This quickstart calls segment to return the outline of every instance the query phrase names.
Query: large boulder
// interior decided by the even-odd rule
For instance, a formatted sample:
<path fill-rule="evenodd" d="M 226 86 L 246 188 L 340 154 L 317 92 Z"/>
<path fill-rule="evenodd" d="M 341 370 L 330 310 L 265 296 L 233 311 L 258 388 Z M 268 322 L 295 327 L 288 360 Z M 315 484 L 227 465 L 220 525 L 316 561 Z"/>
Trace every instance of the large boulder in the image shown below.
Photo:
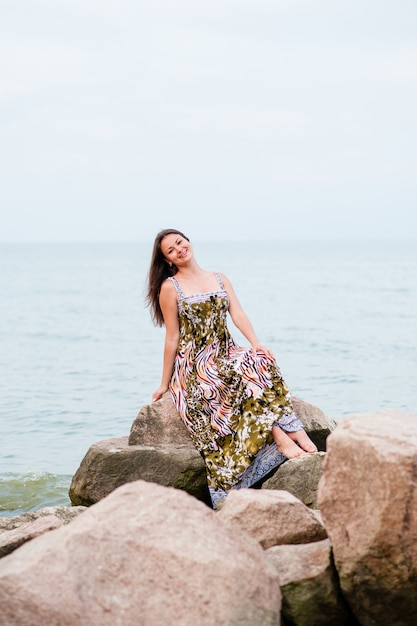
<path fill-rule="evenodd" d="M 91 446 L 72 479 L 69 494 L 72 504 L 88 506 L 99 501 L 121 485 L 138 480 L 145 480 L 163 485 L 182 489 L 209 504 L 210 499 L 207 486 L 205 465 L 201 456 L 193 446 L 183 446 L 166 444 L 162 446 L 128 445 L 128 437 L 122 437 L 98 442 Z"/>
<path fill-rule="evenodd" d="M 328 450 L 318 491 L 318 503 L 331 542 L 342 590 L 359 622 L 364 626 L 409 626 L 417 623 L 417 416 L 401 411 L 388 409 L 374 413 L 350 415 L 342 418 L 328 439 Z"/>
<path fill-rule="evenodd" d="M 298 626 L 351 626 L 358 623 L 354 619 L 340 591 L 337 575 L 333 562 L 330 541 L 326 539 L 318 542 L 305 544 L 274 546 L 266 551 L 267 557 L 276 568 L 279 575 L 282 595 L 282 614 L 286 623 Z"/>
<path fill-rule="evenodd" d="M 1 624 L 9 626 L 125 626 L 175 624 L 183 626 L 211 626 L 215 624 L 247 626 L 280 626 L 281 597 L 278 576 L 258 542 L 243 531 L 237 533 L 218 518 L 217 513 L 184 492 L 143 481 L 138 481 L 122 486 L 67 525 L 31 541 L 0 561 L 0 590 Z"/>
<path fill-rule="evenodd" d="M 315 514 L 298 499 L 286 491 L 274 491 L 251 489 L 232 490 L 217 513 L 220 519 L 242 528 L 259 541 L 265 549 L 278 544 L 295 544 L 319 541 L 327 537 L 326 530 Z"/>
<path fill-rule="evenodd" d="M 307 506 L 313 509 L 317 509 L 317 494 L 318 486 L 322 473 L 322 466 L 326 455 L 325 451 L 294 458 L 287 461 L 278 467 L 274 474 L 262 484 L 262 489 L 279 490 L 285 490 L 295 496 Z"/>

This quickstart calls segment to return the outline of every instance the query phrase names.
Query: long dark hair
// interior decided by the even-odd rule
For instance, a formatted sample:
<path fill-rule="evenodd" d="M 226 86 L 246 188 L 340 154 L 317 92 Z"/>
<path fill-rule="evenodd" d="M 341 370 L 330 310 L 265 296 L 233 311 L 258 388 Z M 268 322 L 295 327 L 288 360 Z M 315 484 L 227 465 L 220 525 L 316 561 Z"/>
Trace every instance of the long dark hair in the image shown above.
<path fill-rule="evenodd" d="M 150 268 L 148 274 L 148 286 L 146 300 L 151 312 L 152 319 L 155 325 L 160 326 L 164 326 L 164 318 L 160 307 L 159 300 L 160 291 L 162 284 L 167 278 L 176 274 L 178 268 L 173 264 L 171 267 L 167 262 L 161 250 L 161 241 L 168 235 L 173 234 L 177 234 L 190 241 L 181 231 L 174 229 L 163 229 L 156 236 L 154 243 Z"/>

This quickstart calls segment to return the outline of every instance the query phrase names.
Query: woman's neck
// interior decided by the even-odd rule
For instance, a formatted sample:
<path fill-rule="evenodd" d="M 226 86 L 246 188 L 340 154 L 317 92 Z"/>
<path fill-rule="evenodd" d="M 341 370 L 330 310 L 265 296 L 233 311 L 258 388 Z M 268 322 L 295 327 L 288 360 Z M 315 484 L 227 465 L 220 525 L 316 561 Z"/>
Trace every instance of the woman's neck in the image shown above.
<path fill-rule="evenodd" d="M 185 279 L 196 278 L 201 276 L 206 272 L 194 261 L 186 266 L 179 268 L 176 274 L 178 276 Z"/>

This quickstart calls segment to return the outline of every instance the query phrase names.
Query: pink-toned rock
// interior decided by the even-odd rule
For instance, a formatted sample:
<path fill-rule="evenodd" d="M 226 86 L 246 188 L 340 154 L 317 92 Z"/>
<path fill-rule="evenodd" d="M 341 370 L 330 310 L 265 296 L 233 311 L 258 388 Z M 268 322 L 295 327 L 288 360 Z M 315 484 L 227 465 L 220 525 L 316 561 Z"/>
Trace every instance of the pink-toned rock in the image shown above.
<path fill-rule="evenodd" d="M 279 575 L 282 594 L 282 614 L 286 622 L 300 626 L 353 626 L 354 621 L 347 605 L 341 594 L 332 557 L 330 541 L 326 539 L 321 541 L 307 544 L 274 546 L 266 551 L 267 556 L 276 568 Z"/>
<path fill-rule="evenodd" d="M 328 439 L 328 450 L 318 491 L 319 506 L 332 546 L 342 590 L 362 626 L 409 626 L 417 623 L 417 416 L 396 410 L 388 409 L 380 412 L 343 417 Z"/>
<path fill-rule="evenodd" d="M 11 530 L 5 531 L 0 534 L 0 557 L 3 557 L 22 545 L 26 542 L 46 532 L 56 529 L 63 525 L 63 523 L 59 518 L 54 515 L 40 517 L 35 520 L 19 526 Z"/>
<path fill-rule="evenodd" d="M 243 531 L 239 533 L 222 523 L 215 512 L 185 492 L 138 480 L 120 487 L 69 524 L 33 540 L 0 561 L 0 601 L 2 626 L 154 626 L 169 624 L 188 626 L 238 625 L 243 626 L 271 626 L 280 624 L 281 599 L 278 575 L 258 543 Z"/>
<path fill-rule="evenodd" d="M 265 548 L 280 544 L 308 543 L 321 540 L 327 537 L 326 530 L 315 514 L 296 497 L 285 491 L 262 490 L 252 489 L 231 490 L 218 512 L 219 519 L 242 528 L 256 539 Z"/>

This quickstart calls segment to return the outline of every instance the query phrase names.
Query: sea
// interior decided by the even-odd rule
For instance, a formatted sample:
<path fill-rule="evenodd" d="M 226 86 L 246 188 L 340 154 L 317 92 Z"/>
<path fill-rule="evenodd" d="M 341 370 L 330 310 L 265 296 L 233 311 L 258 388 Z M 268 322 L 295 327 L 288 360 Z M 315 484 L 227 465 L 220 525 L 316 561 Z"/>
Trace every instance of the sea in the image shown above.
<path fill-rule="evenodd" d="M 164 336 L 164 329 L 153 326 L 145 298 L 147 276 L 153 241 L 109 243 L 0 243 L 0 516 L 8 517 L 47 506 L 70 504 L 68 492 L 72 478 L 91 445 L 100 440 L 129 435 L 131 424 L 160 382 Z M 273 349 L 283 375 L 293 395 L 315 405 L 337 421 L 346 414 L 372 412 L 392 407 L 408 413 L 404 419 L 417 419 L 417 241 L 194 241 L 194 253 L 200 266 L 227 274 L 262 343 Z M 243 346 L 248 344 L 230 320 L 229 328 L 234 339 Z"/>

